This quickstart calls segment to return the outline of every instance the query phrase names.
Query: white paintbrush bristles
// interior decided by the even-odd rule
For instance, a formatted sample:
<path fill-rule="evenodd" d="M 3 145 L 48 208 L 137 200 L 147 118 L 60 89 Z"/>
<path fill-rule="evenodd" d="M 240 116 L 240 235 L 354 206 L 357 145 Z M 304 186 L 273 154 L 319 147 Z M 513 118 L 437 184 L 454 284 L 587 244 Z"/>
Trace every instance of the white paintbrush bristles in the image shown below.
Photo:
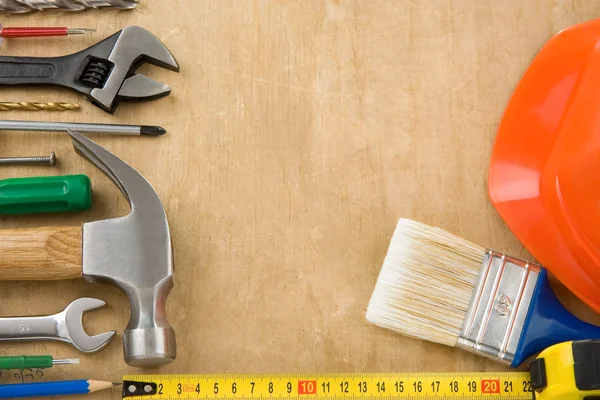
<path fill-rule="evenodd" d="M 366 317 L 368 321 L 376 325 L 396 331 L 402 334 L 451 346 L 456 344 L 473 292 L 486 251 L 486 249 L 440 229 L 407 219 L 400 219 L 394 233 L 376 285 L 368 307 Z"/>

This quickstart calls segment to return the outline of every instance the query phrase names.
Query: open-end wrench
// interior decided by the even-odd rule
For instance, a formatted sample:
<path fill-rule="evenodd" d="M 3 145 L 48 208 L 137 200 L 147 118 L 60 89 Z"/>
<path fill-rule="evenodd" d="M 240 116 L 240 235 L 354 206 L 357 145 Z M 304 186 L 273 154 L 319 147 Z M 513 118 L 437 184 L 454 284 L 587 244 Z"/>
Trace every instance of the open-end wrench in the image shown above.
<path fill-rule="evenodd" d="M 31 317 L 18 317 L 0 318 L 0 342 L 9 341 L 55 340 L 65 342 L 70 344 L 82 352 L 87 353 L 95 352 L 106 346 L 116 332 L 112 331 L 93 336 L 88 336 L 83 327 L 82 317 L 85 312 L 102 307 L 106 304 L 103 300 L 92 298 L 81 298 L 74 301 L 61 312 L 54 315 Z"/>

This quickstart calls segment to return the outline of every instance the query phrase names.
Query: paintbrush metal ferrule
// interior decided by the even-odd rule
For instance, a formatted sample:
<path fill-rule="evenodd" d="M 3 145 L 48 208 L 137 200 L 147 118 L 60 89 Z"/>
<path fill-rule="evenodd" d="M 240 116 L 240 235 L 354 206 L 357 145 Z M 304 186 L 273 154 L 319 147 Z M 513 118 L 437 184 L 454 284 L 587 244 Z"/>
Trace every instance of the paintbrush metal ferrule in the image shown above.
<path fill-rule="evenodd" d="M 488 249 L 484 258 L 470 304 L 457 342 L 457 346 L 467 350 L 507 364 L 511 365 L 517 352 L 521 336 L 541 270 L 540 266 L 496 252 Z"/>

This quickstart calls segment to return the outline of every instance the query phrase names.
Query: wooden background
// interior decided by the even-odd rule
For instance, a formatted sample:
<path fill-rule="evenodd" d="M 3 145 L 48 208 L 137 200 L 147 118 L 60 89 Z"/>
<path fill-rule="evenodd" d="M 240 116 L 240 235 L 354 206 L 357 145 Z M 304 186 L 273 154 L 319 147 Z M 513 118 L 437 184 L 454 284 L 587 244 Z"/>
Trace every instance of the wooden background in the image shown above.
<path fill-rule="evenodd" d="M 4 25 L 92 27 L 99 31 L 95 35 L 69 38 L 8 40 L 0 49 L 6 55 L 50 56 L 68 54 L 86 47 L 130 24 L 145 26 L 165 42 L 182 66 L 179 74 L 153 67 L 141 68 L 148 75 L 173 86 L 172 96 L 154 102 L 121 105 L 112 117 L 72 92 L 56 89 L 1 89 L 0 100 L 81 102 L 82 112 L 49 113 L 5 112 L 0 118 L 158 124 L 170 131 L 161 138 L 93 137 L 145 175 L 162 197 L 170 220 L 175 252 L 176 286 L 169 298 L 168 313 L 178 335 L 178 359 L 159 372 L 440 371 L 503 370 L 503 366 L 462 351 L 399 336 L 366 324 L 364 313 L 397 218 L 409 217 L 439 226 L 485 246 L 529 257 L 492 207 L 485 190 L 488 162 L 498 124 L 515 85 L 540 47 L 559 29 L 598 16 L 600 3 L 585 1 L 268 1 L 143 0 L 135 12 L 93 11 L 73 14 L 50 12 L 1 18 Z M 75 154 L 65 134 L 0 132 L 0 156 L 42 155 L 55 150 L 60 160 L 59 168 L 0 167 L 1 178 L 66 173 L 86 173 L 93 179 L 95 204 L 91 213 L 0 218 L 1 228 L 68 225 L 127 214 L 127 203 L 107 178 Z M 77 281 L 45 283 L 0 283 L 0 312 L 1 316 L 55 313 L 80 296 L 97 296 L 107 301 L 110 306 L 85 318 L 90 333 L 124 329 L 129 317 L 128 300 L 114 287 Z M 0 344 L 0 355 L 51 354 L 58 358 L 81 356 L 82 365 L 53 368 L 44 378 L 88 378 L 120 381 L 123 374 L 139 372 L 124 365 L 119 337 L 100 353 L 84 357 L 67 345 L 50 343 Z M 595 320 L 587 309 L 561 290 L 569 306 L 588 320 Z M 118 391 L 89 399 L 121 398 Z"/>

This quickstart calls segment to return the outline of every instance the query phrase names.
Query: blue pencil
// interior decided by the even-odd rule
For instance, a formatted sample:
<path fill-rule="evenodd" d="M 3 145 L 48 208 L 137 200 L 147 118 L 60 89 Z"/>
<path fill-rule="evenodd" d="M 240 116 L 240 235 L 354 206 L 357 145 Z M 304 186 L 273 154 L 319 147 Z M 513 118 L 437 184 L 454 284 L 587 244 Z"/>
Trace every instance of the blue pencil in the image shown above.
<path fill-rule="evenodd" d="M 70 381 L 61 381 L 33 383 L 18 384 L 0 385 L 0 399 L 17 398 L 23 398 L 39 396 L 61 396 L 81 394 L 86 394 L 110 388 L 121 384 L 117 383 L 88 380 L 72 380 Z"/>

